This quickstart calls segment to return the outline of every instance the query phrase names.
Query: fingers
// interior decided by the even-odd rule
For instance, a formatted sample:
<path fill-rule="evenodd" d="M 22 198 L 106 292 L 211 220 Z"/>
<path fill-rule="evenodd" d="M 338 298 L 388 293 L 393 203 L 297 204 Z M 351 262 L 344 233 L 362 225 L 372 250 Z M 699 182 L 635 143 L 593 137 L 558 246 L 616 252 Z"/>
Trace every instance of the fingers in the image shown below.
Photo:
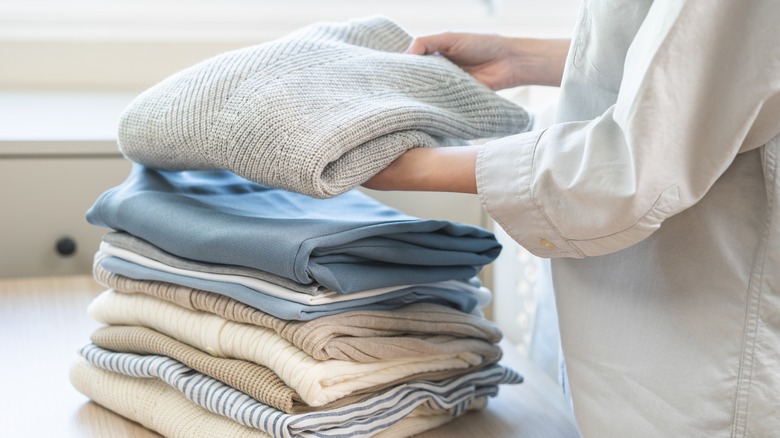
<path fill-rule="evenodd" d="M 419 55 L 424 55 L 436 53 L 446 54 L 454 43 L 454 39 L 452 35 L 448 33 L 440 34 L 415 38 L 404 53 Z"/>

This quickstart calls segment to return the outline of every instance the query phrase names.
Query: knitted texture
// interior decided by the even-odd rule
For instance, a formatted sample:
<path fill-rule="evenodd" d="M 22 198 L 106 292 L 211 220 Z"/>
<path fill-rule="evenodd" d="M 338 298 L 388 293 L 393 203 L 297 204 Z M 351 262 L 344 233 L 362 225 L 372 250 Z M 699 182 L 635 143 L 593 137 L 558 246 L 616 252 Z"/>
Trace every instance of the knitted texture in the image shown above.
<path fill-rule="evenodd" d="M 456 417 L 469 409 L 476 399 L 497 395 L 499 384 L 520 383 L 521 377 L 512 370 L 497 366 L 480 370 L 465 376 L 440 382 L 411 382 L 374 395 L 366 400 L 339 408 L 315 413 L 290 415 L 263 404 L 241 392 L 164 356 L 121 353 L 111 352 L 92 345 L 87 345 L 78 352 L 92 365 L 117 373 L 133 377 L 160 379 L 178 390 L 193 402 L 210 411 L 232 419 L 240 424 L 263 430 L 275 437 L 288 438 L 308 436 L 353 437 L 370 437 L 383 430 L 387 430 L 408 416 L 446 414 Z"/>
<path fill-rule="evenodd" d="M 390 382 L 357 390 L 351 394 L 321 406 L 313 406 L 306 404 L 294 390 L 288 386 L 269 368 L 243 360 L 215 357 L 149 328 L 144 327 L 111 325 L 98 329 L 90 336 L 94 345 L 114 352 L 165 356 L 175 360 L 197 371 L 235 388 L 261 402 L 289 414 L 301 414 L 335 409 L 358 402 L 374 394 L 396 386 L 398 382 Z M 446 371 L 416 374 L 415 378 L 419 380 L 439 381 L 463 375 L 460 371 L 456 372 Z"/>
<path fill-rule="evenodd" d="M 321 198 L 330 197 L 360 185 L 410 148 L 440 146 L 463 140 L 514 134 L 528 129 L 529 115 L 521 108 L 498 95 L 441 56 L 417 56 L 402 54 L 413 38 L 387 17 L 370 17 L 342 23 L 318 23 L 271 42 L 221 54 L 171 76 L 138 96 L 122 114 L 118 137 L 120 150 L 131 160 L 155 168 L 170 170 L 201 169 L 225 169 L 258 183 Z"/>
<path fill-rule="evenodd" d="M 291 388 L 283 383 L 274 372 L 266 367 L 242 360 L 214 357 L 165 335 L 144 327 L 130 326 L 106 326 L 95 331 L 90 338 L 95 345 L 111 351 L 148 355 L 152 354 L 170 357 L 189 367 L 235 388 L 261 402 L 289 414 L 313 412 L 338 408 L 364 399 L 371 394 L 391 387 L 391 385 L 382 385 L 362 390 L 319 407 L 310 406 L 301 400 L 299 395 Z M 441 379 L 439 375 L 432 374 L 422 377 L 429 380 L 442 380 L 451 376 L 444 374 Z"/>
<path fill-rule="evenodd" d="M 262 403 L 282 411 L 290 413 L 295 402 L 301 403 L 300 397 L 268 368 L 247 361 L 215 357 L 147 328 L 128 326 L 109 326 L 96 330 L 90 337 L 95 345 L 113 351 L 147 355 L 158 355 L 170 357 L 193 369 L 210 376 L 252 397 Z"/>
<path fill-rule="evenodd" d="M 70 371 L 70 381 L 78 391 L 97 403 L 133 421 L 137 422 L 170 438 L 263 438 L 272 436 L 259 430 L 242 425 L 227 417 L 211 412 L 192 402 L 176 389 L 157 379 L 131 377 L 97 368 L 80 357 L 72 365 Z M 426 412 L 425 415 L 408 416 L 387 429 L 376 434 L 373 438 L 400 438 L 412 436 L 441 425 L 453 419 L 452 415 Z M 473 409 L 483 409 L 486 405 L 486 398 L 479 398 L 472 403 Z M 418 411 L 424 411 L 425 407 L 419 407 Z"/>
<path fill-rule="evenodd" d="M 318 361 L 281 337 L 274 331 L 266 328 L 229 321 L 216 315 L 203 312 L 195 312 L 152 297 L 138 294 L 124 294 L 107 291 L 97 297 L 88 307 L 88 313 L 92 319 L 107 325 L 132 325 L 148 327 L 214 356 L 246 360 L 269 368 L 300 395 L 301 399 L 311 406 L 321 406 L 356 392 L 381 385 L 394 384 L 419 379 L 423 374 L 439 372 L 464 374 L 491 363 L 479 355 L 469 352 L 462 352 L 458 354 L 398 359 L 370 362 L 355 362 L 334 360 Z"/>
<path fill-rule="evenodd" d="M 336 359 L 364 362 L 386 359 L 447 354 L 462 351 L 476 352 L 485 357 L 487 362 L 497 361 L 501 353 L 500 348 L 494 345 L 503 337 L 500 329 L 493 323 L 483 318 L 440 305 L 429 303 L 414 303 L 392 311 L 370 310 L 354 310 L 334 315 L 330 315 L 303 322 L 281 319 L 222 295 L 162 282 L 135 280 L 108 272 L 97 264 L 94 271 L 96 280 L 103 285 L 123 293 L 139 293 L 155 297 L 188 309 L 215 314 L 228 320 L 272 329 L 282 337 L 318 360 Z"/>
<path fill-rule="evenodd" d="M 168 438 L 211 438 L 215 437 L 244 438 L 270 438 L 270 435 L 259 430 L 246 427 L 227 418 L 210 412 L 191 402 L 178 391 L 160 380 L 135 378 L 100 369 L 91 365 L 79 356 L 70 368 L 70 381 L 77 390 L 93 401 L 118 414 L 157 432 Z"/>

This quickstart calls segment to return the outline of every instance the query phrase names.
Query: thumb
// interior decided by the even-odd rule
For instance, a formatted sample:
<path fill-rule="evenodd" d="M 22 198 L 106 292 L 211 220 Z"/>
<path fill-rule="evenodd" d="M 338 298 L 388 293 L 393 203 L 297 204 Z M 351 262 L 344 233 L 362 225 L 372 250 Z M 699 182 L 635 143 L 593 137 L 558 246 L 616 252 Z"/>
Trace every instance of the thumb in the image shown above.
<path fill-rule="evenodd" d="M 446 52 L 451 44 L 450 38 L 443 34 L 435 35 L 415 38 L 407 49 L 402 53 L 420 55 L 425 55 L 440 52 Z"/>
<path fill-rule="evenodd" d="M 403 53 L 407 54 L 420 55 L 424 55 L 429 53 L 426 46 L 425 42 L 420 38 L 415 38 Z"/>

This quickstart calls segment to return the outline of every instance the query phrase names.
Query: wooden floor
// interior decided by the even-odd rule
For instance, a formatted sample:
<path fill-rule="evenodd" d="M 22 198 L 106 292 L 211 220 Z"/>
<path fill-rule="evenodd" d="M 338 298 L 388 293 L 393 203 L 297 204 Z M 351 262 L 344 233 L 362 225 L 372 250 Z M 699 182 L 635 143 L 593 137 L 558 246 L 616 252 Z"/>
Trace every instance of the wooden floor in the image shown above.
<path fill-rule="evenodd" d="M 86 316 L 86 306 L 102 289 L 87 276 L 0 280 L 0 375 L 4 376 L 0 385 L 0 437 L 88 437 L 156 437 L 160 436 L 136 423 L 124 419 L 92 402 L 72 388 L 68 379 L 69 364 L 76 356 L 76 350 L 87 342 L 90 334 L 99 325 Z M 578 436 L 570 413 L 559 389 L 554 382 L 526 359 L 514 353 L 508 345 L 503 345 L 505 349 L 504 363 L 520 371 L 527 381 L 522 385 L 503 386 L 498 397 L 491 399 L 487 411 L 467 414 L 442 427 L 422 434 L 420 438 L 446 438 L 469 437 L 512 438 L 526 437 L 565 438 Z"/>

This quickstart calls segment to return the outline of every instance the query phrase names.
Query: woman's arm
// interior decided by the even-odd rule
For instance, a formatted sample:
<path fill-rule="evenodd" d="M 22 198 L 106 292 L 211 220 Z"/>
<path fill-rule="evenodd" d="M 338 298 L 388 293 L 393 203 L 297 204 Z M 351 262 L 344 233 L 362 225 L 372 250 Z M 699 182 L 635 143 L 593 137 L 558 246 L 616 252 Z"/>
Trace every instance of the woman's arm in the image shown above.
<path fill-rule="evenodd" d="M 570 43 L 569 39 L 547 39 L 509 38 L 493 35 L 445 33 L 415 39 L 407 50 L 409 54 L 422 55 L 438 53 L 448 58 L 490 88 L 495 90 L 523 85 L 541 85 L 556 86 L 560 85 L 563 68 Z M 476 193 L 475 162 L 479 146 L 441 148 L 409 150 L 382 171 L 362 185 L 377 190 L 436 191 Z"/>

